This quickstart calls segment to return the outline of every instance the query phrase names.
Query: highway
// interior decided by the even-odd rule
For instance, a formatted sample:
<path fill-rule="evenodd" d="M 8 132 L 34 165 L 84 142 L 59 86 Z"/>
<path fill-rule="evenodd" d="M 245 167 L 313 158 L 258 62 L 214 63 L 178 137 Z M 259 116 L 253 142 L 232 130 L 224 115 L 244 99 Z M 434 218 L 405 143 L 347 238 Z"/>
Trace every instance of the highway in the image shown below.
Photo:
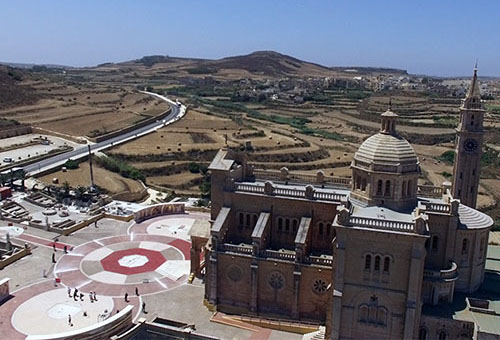
<path fill-rule="evenodd" d="M 182 104 L 180 105 L 164 96 L 152 92 L 140 91 L 166 101 L 171 105 L 171 111 L 167 117 L 145 126 L 106 140 L 98 143 L 90 144 L 91 152 L 94 153 L 125 142 L 147 134 L 156 130 L 164 126 L 172 123 L 183 117 L 186 111 L 186 107 Z M 88 146 L 86 145 L 71 151 L 42 160 L 22 167 L 27 176 L 34 175 L 40 172 L 62 165 L 69 159 L 73 159 L 74 160 L 85 157 L 88 153 Z"/>

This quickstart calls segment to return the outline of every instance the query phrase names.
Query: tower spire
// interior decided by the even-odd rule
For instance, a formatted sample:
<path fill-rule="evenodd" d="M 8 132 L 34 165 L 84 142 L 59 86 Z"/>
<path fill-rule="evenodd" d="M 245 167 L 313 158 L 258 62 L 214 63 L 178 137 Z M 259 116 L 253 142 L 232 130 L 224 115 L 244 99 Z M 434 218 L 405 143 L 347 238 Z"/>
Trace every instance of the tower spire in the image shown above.
<path fill-rule="evenodd" d="M 474 67 L 474 71 L 470 86 L 465 100 L 467 101 L 473 98 L 478 99 L 480 100 L 481 96 L 480 94 L 479 83 L 477 77 L 477 59 Z"/>

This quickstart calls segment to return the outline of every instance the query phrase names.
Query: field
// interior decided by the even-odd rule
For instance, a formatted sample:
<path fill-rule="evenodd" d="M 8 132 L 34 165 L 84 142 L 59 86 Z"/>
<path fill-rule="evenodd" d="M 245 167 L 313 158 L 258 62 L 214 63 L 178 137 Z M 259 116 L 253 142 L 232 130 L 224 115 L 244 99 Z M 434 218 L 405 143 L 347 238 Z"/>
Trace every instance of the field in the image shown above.
<path fill-rule="evenodd" d="M 128 191 L 133 193 L 142 191 L 142 185 L 137 181 L 123 177 L 116 173 L 107 170 L 94 164 L 93 169 L 95 184 L 110 194 L 115 194 Z M 61 186 L 67 181 L 73 187 L 84 186 L 86 187 L 90 185 L 90 172 L 88 163 L 84 162 L 79 164 L 79 168 L 72 170 L 68 169 L 65 173 L 62 170 L 40 177 L 39 180 L 48 185 L 53 183 L 54 178 L 58 178 L 58 185 Z"/>
<path fill-rule="evenodd" d="M 349 176 L 352 157 L 362 141 L 379 130 L 379 116 L 390 106 L 399 115 L 397 130 L 411 142 L 420 158 L 422 169 L 420 183 L 438 185 L 451 179 L 453 165 L 440 160 L 443 153 L 453 150 L 461 98 L 422 91 L 402 90 L 376 92 L 348 84 L 353 74 L 347 74 L 340 69 L 329 69 L 270 52 L 260 52 L 252 55 L 213 61 L 154 56 L 118 64 L 110 63 L 91 68 L 67 70 L 65 75 L 51 73 L 27 77 L 21 82 L 37 93 L 38 101 L 1 109 L 0 117 L 11 119 L 75 136 L 95 136 L 132 124 L 165 110 L 168 106 L 136 90 L 145 88 L 178 99 L 189 106 L 187 115 L 181 120 L 150 134 L 110 149 L 106 153 L 137 169 L 145 176 L 147 184 L 159 189 L 172 190 L 179 194 L 198 195 L 206 177 L 202 171 L 193 171 L 192 163 L 205 168 L 225 142 L 231 147 L 251 146 L 247 158 L 258 168 L 279 169 L 284 166 L 291 170 L 315 174 L 319 170 L 339 176 Z M 495 209 L 500 193 L 495 189 L 500 183 L 498 172 L 495 164 L 483 169 L 479 202 L 482 209 Z M 487 150 L 500 150 L 500 101 L 487 101 L 488 113 L 485 118 L 485 142 Z M 362 75 L 379 75 L 383 72 L 391 72 L 398 77 L 402 72 L 397 70 L 369 70 L 362 70 Z M 268 95 L 251 97 L 256 90 L 280 94 L 275 98 Z M 328 77 L 336 80 L 322 87 Z M 325 77 L 315 82 L 306 77 Z"/>
<path fill-rule="evenodd" d="M 27 81 L 23 84 L 35 90 L 40 99 L 35 103 L 27 105 L 20 105 L 0 110 L 0 117 L 13 120 L 52 131 L 73 136 L 86 136 L 95 137 L 136 123 L 147 118 L 157 115 L 168 109 L 168 105 L 164 102 L 134 90 L 108 86 L 84 84 L 73 85 L 60 81 L 45 80 Z"/>

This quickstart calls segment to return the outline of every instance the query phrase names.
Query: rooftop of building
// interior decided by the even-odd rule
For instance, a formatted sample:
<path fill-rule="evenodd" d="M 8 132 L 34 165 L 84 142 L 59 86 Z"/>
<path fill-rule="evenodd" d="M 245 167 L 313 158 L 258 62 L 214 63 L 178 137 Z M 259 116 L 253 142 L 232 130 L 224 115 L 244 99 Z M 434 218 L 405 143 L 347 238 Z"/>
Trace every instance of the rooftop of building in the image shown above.
<path fill-rule="evenodd" d="M 435 306 L 424 305 L 422 310 L 423 314 L 447 318 L 452 318 L 456 320 L 476 322 L 481 332 L 500 334 L 500 265 L 500 246 L 496 246 L 488 245 L 487 261 L 485 277 L 483 284 L 477 292 L 472 294 L 455 293 L 453 302 L 450 304 L 442 304 Z"/>

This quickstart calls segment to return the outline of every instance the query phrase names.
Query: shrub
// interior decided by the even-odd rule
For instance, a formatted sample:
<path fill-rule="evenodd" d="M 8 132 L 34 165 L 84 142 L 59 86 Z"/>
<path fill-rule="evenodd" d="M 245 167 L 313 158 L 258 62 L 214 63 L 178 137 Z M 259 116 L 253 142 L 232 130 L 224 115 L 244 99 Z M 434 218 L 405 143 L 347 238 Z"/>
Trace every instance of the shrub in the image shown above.
<path fill-rule="evenodd" d="M 119 174 L 124 177 L 145 182 L 145 177 L 143 173 L 138 169 L 123 161 L 110 156 L 105 157 L 96 157 L 96 162 L 108 170 Z"/>
<path fill-rule="evenodd" d="M 451 164 L 450 165 L 454 163 L 455 152 L 450 150 L 441 154 L 441 156 L 437 157 L 437 159 L 447 164 Z"/>
<path fill-rule="evenodd" d="M 79 167 L 79 163 L 77 161 L 69 159 L 66 163 L 65 162 L 63 166 L 67 168 L 68 169 L 77 169 Z"/>

